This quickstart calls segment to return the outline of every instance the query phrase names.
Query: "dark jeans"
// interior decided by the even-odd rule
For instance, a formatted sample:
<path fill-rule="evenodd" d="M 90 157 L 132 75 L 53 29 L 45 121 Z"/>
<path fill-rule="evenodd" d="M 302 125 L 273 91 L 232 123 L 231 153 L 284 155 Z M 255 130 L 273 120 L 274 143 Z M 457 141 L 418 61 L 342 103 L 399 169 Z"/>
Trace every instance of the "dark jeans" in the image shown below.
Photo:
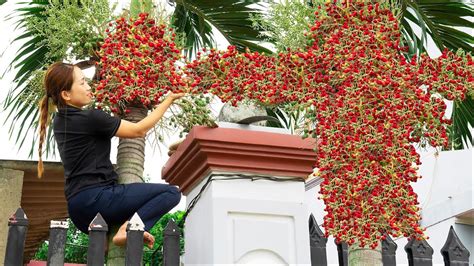
<path fill-rule="evenodd" d="M 176 187 L 167 184 L 149 183 L 134 183 L 130 184 L 121 184 L 87 189 L 80 192 L 68 200 L 68 211 L 71 219 L 78 229 L 85 233 L 88 233 L 88 227 L 92 220 L 99 212 L 109 226 L 114 225 L 120 225 L 131 218 L 136 211 L 145 225 L 145 230 L 149 231 L 160 218 L 180 202 L 181 195 L 179 191 Z"/>

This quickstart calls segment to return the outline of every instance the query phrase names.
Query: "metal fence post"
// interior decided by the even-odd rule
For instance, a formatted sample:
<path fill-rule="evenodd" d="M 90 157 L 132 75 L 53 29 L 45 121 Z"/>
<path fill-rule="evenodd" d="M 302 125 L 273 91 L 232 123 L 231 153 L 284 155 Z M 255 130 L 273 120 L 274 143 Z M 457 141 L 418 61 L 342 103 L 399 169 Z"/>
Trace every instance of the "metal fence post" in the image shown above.
<path fill-rule="evenodd" d="M 50 233 L 49 240 L 48 253 L 47 266 L 62 266 L 64 263 L 64 252 L 66 241 L 67 235 L 68 225 L 67 221 L 56 221 L 52 220 L 50 223 Z"/>
<path fill-rule="evenodd" d="M 396 253 L 397 245 L 391 238 L 388 234 L 386 234 L 386 238 L 382 241 L 382 261 L 384 266 L 396 266 Z"/>
<path fill-rule="evenodd" d="M 338 256 L 339 265 L 342 266 L 348 266 L 348 244 L 344 242 L 337 243 L 335 239 L 334 241 L 337 246 Z"/>
<path fill-rule="evenodd" d="M 126 255 L 126 266 L 138 266 L 142 265 L 143 253 L 144 228 L 145 226 L 137 213 L 135 213 L 128 223 L 127 228 L 127 232 Z"/>
<path fill-rule="evenodd" d="M 453 227 L 451 225 L 448 235 L 447 239 L 444 245 L 441 250 L 441 253 L 444 259 L 445 266 L 469 266 L 469 258 L 470 254 L 468 249 L 463 245 L 461 241 L 458 237 Z"/>
<path fill-rule="evenodd" d="M 8 225 L 9 227 L 5 256 L 4 265 L 23 265 L 23 254 L 25 243 L 26 234 L 29 222 L 22 208 L 18 208 L 17 210 L 9 219 Z"/>
<path fill-rule="evenodd" d="M 89 227 L 89 244 L 87 256 L 87 265 L 90 266 L 104 265 L 105 249 L 106 239 L 106 235 L 108 230 L 108 226 L 102 216 L 98 213 L 90 224 Z"/>
<path fill-rule="evenodd" d="M 180 232 L 179 228 L 173 220 L 170 220 L 164 230 L 163 235 L 164 233 L 163 246 L 163 266 L 175 266 L 179 265 L 180 261 Z"/>
<path fill-rule="evenodd" d="M 311 266 L 327 266 L 327 259 L 326 246 L 328 239 L 324 237 L 324 235 L 317 223 L 312 213 L 309 218 L 309 226 L 310 244 Z"/>
<path fill-rule="evenodd" d="M 407 253 L 408 258 L 409 266 L 432 266 L 432 257 L 433 251 L 432 247 L 428 244 L 426 240 L 419 241 L 415 239 L 411 239 L 404 248 Z"/>

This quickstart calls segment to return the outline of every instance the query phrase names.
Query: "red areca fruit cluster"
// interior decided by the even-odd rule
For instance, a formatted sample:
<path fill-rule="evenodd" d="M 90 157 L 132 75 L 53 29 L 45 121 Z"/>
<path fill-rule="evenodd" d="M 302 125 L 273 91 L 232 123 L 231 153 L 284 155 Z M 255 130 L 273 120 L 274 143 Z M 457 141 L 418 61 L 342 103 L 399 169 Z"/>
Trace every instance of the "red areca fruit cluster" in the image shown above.
<path fill-rule="evenodd" d="M 235 103 L 243 99 L 255 100 L 268 104 L 290 103 L 306 109 L 310 134 L 318 139 L 316 164 L 323 179 L 320 192 L 326 206 L 324 222 L 325 234 L 332 235 L 339 241 L 373 247 L 388 234 L 395 236 L 403 235 L 408 237 L 423 238 L 423 230 L 419 225 L 420 218 L 417 196 L 410 184 L 418 179 L 417 168 L 421 161 L 414 145 L 418 143 L 440 146 L 447 144 L 446 126 L 451 122 L 443 117 L 446 107 L 443 98 L 461 100 L 473 87 L 474 66 L 470 55 L 456 54 L 446 50 L 440 58 L 432 59 L 425 55 L 406 60 L 402 53 L 408 48 L 400 47 L 400 34 L 399 23 L 390 10 L 364 1 L 346 1 L 339 3 L 328 3 L 319 7 L 314 24 L 307 35 L 313 41 L 311 46 L 299 51 L 289 51 L 273 56 L 256 53 L 238 53 L 233 46 L 226 51 L 213 50 L 187 65 L 184 71 L 193 81 L 192 86 L 201 87 L 227 101 Z"/>
<path fill-rule="evenodd" d="M 154 20 L 143 12 L 135 19 L 122 17 L 109 24 L 110 28 L 107 32 L 108 36 L 100 48 L 99 54 L 100 58 L 100 81 L 96 89 L 96 97 L 99 107 L 108 106 L 112 112 L 118 112 L 129 104 L 141 104 L 149 108 L 158 103 L 163 95 L 170 91 L 176 91 L 185 84 L 181 77 L 175 64 L 181 57 L 181 51 L 175 44 L 175 33 L 164 25 L 156 25 Z"/>

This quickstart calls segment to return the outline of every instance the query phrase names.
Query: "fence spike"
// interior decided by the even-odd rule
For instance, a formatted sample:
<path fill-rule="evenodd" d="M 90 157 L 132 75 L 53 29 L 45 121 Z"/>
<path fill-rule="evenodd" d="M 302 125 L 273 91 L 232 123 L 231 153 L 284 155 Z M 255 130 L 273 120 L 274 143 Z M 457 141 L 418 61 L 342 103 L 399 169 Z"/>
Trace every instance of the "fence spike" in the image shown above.
<path fill-rule="evenodd" d="M 335 239 L 334 242 L 337 246 L 338 256 L 339 265 L 342 266 L 347 266 L 348 264 L 348 244 L 344 242 L 337 243 L 337 242 Z"/>
<path fill-rule="evenodd" d="M 441 253 L 444 259 L 445 266 L 467 266 L 469 263 L 469 259 L 470 253 L 468 249 L 464 246 L 454 230 L 453 226 L 451 226 L 448 235 L 447 239 L 444 245 L 441 250 Z"/>
<path fill-rule="evenodd" d="M 396 253 L 397 245 L 393 240 L 388 234 L 385 234 L 386 238 L 381 242 L 382 244 L 382 261 L 384 266 L 396 266 Z"/>
<path fill-rule="evenodd" d="M 324 237 L 324 235 L 317 223 L 312 213 L 309 218 L 309 227 L 310 243 L 311 265 L 314 266 L 319 265 L 327 265 L 327 259 L 326 246 L 328 239 Z"/>
<path fill-rule="evenodd" d="M 54 265 L 64 265 L 65 246 L 67 237 L 67 233 L 68 225 L 67 221 L 57 221 L 51 220 L 50 225 L 50 232 L 48 250 L 47 266 Z"/>
<path fill-rule="evenodd" d="M 433 250 L 426 240 L 424 240 L 420 241 L 415 239 L 411 239 L 404 248 L 407 253 L 408 258 L 409 266 L 431 266 L 432 264 L 432 260 Z"/>
<path fill-rule="evenodd" d="M 135 213 L 130 220 L 127 226 L 127 233 L 126 256 L 126 265 L 129 266 L 142 265 L 143 255 L 143 241 L 144 229 L 145 225 L 137 213 Z"/>
<path fill-rule="evenodd" d="M 91 266 L 96 265 L 104 265 L 104 260 L 106 240 L 106 235 L 109 227 L 99 212 L 92 221 L 89 226 L 89 243 L 87 259 L 87 265 Z"/>
<path fill-rule="evenodd" d="M 7 240 L 6 251 L 4 261 L 4 265 L 23 265 L 23 253 L 25 244 L 26 234 L 29 223 L 27 217 L 22 208 L 18 208 L 14 214 L 9 218 L 8 225 L 9 227 Z"/>
<path fill-rule="evenodd" d="M 164 237 L 163 242 L 163 266 L 172 266 L 179 265 L 180 261 L 180 230 L 176 223 L 172 220 L 169 221 L 165 228 L 163 233 Z"/>
<path fill-rule="evenodd" d="M 104 219 L 103 218 L 100 213 L 97 213 L 97 214 L 94 218 L 89 225 L 89 231 L 108 231 L 108 226 Z"/>

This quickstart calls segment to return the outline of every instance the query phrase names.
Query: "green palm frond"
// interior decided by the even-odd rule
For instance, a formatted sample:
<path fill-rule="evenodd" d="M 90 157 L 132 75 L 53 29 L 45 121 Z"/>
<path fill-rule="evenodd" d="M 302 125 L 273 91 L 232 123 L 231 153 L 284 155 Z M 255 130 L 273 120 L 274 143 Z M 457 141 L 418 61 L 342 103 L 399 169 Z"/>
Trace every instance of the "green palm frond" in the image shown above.
<path fill-rule="evenodd" d="M 12 42 L 24 42 L 7 68 L 6 72 L 12 69 L 18 69 L 14 78 L 12 87 L 3 102 L 3 109 L 8 111 L 8 115 L 4 123 L 10 122 L 9 132 L 10 138 L 14 138 L 16 144 L 20 149 L 31 136 L 28 132 L 37 132 L 39 115 L 38 105 L 39 99 L 42 95 L 34 91 L 36 88 L 28 83 L 33 79 L 36 72 L 44 68 L 46 59 L 45 56 L 49 50 L 48 46 L 40 45 L 42 38 L 38 37 L 35 29 L 27 26 L 27 20 L 32 17 L 44 20 L 46 18 L 43 13 L 49 4 L 49 0 L 32 0 L 32 1 L 19 3 L 19 7 L 13 13 L 9 15 L 9 19 L 15 16 L 21 17 L 16 24 L 16 30 L 22 30 L 23 34 L 15 38 Z M 46 141 L 46 155 L 54 148 L 54 142 Z M 50 129 L 47 133 L 46 140 L 51 140 L 53 136 Z M 35 145 L 30 148 L 30 157 L 34 154 Z M 33 145 L 36 141 L 37 134 L 34 134 Z"/>
<path fill-rule="evenodd" d="M 48 0 L 33 0 L 30 2 L 22 2 L 18 4 L 22 7 L 17 9 L 9 16 L 19 16 L 20 18 L 16 25 L 16 29 L 21 29 L 25 32 L 13 40 L 12 43 L 27 40 L 18 51 L 15 57 L 9 65 L 7 71 L 13 68 L 17 68 L 18 70 L 14 79 L 16 86 L 13 91 L 22 85 L 31 75 L 34 71 L 43 68 L 46 53 L 48 48 L 38 44 L 42 40 L 38 37 L 34 37 L 38 34 L 34 29 L 27 27 L 27 20 L 31 17 L 35 17 L 41 19 L 46 19 L 43 13 L 49 4 Z M 9 95 L 9 98 L 13 95 Z"/>
<path fill-rule="evenodd" d="M 421 0 L 415 1 L 403 0 L 402 9 L 403 14 L 402 23 L 403 28 L 410 33 L 414 31 L 414 27 L 408 24 L 408 19 L 421 28 L 422 38 L 424 40 L 428 34 L 431 37 L 438 48 L 443 49 L 444 47 L 454 50 L 461 48 L 467 51 L 474 51 L 474 36 L 458 29 L 456 27 L 474 28 L 474 23 L 465 17 L 474 17 L 474 4 L 470 4 L 462 1 L 444 0 L 445 1 L 435 0 L 430 1 L 426 0 Z M 426 42 L 424 42 L 420 48 L 426 52 Z"/>
<path fill-rule="evenodd" d="M 469 129 L 468 125 L 474 125 L 474 100 L 468 96 L 464 101 L 460 102 L 455 102 L 453 105 L 452 124 L 448 131 L 450 138 L 450 144 L 451 148 L 456 149 L 464 149 L 464 144 L 469 145 L 469 142 L 472 146 L 472 135 Z"/>
<path fill-rule="evenodd" d="M 445 48 L 455 51 L 460 48 L 467 52 L 474 53 L 474 22 L 467 17 L 474 18 L 474 3 L 457 0 L 419 0 L 415 1 L 407 0 L 401 0 L 402 18 L 402 41 L 410 47 L 408 56 L 427 51 L 427 36 L 430 36 L 438 48 L 442 50 Z M 459 149 L 473 145 L 471 133 L 468 126 L 474 126 L 474 110 L 473 99 L 468 98 L 463 101 L 455 101 L 451 118 L 453 123 L 450 129 L 450 140 L 452 148 Z M 421 28 L 421 39 L 415 34 L 416 30 L 409 22 L 410 21 Z M 470 29 L 472 34 L 467 33 L 459 28 Z"/>
<path fill-rule="evenodd" d="M 177 32 L 184 33 L 186 42 L 185 45 L 185 49 L 188 57 L 191 58 L 200 48 L 205 47 L 215 47 L 216 43 L 212 31 L 212 27 L 209 22 L 205 21 L 203 17 L 199 17 L 197 14 L 187 11 L 182 5 L 178 5 L 174 11 L 172 25 L 176 28 Z"/>
<path fill-rule="evenodd" d="M 252 27 L 251 15 L 263 12 L 258 8 L 261 1 L 251 0 L 242 0 L 238 1 L 232 0 L 215 1 L 205 0 L 175 0 L 176 8 L 173 17 L 173 24 L 177 32 L 181 32 L 186 34 L 188 50 L 189 55 L 195 53 L 200 47 L 215 47 L 215 41 L 212 32 L 214 26 L 226 39 L 231 45 L 235 45 L 241 52 L 248 48 L 253 51 L 271 53 L 271 51 L 260 44 L 263 39 L 259 36 L 260 32 Z"/>

